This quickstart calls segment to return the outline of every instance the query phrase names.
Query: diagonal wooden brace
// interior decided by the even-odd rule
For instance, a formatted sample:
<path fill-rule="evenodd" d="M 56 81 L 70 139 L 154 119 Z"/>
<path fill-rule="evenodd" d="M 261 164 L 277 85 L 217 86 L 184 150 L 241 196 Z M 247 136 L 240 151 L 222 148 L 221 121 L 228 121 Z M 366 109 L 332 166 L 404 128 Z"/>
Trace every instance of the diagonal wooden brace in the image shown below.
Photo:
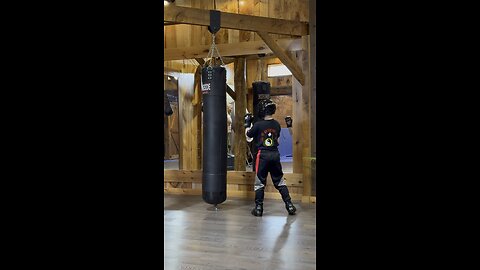
<path fill-rule="evenodd" d="M 300 83 L 303 87 L 305 84 L 305 77 L 302 70 L 288 55 L 286 51 L 279 46 L 271 36 L 266 32 L 259 31 L 258 34 L 263 40 L 267 45 L 275 54 L 287 68 L 291 71 L 293 75 Z"/>

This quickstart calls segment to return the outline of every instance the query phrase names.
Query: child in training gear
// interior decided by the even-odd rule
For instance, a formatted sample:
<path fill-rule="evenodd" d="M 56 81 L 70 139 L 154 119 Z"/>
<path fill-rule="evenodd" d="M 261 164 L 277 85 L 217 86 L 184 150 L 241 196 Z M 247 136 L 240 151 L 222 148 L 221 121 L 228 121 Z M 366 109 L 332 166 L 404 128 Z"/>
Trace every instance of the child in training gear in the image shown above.
<path fill-rule="evenodd" d="M 245 133 L 248 141 L 253 139 L 253 143 L 257 146 L 258 151 L 254 157 L 256 160 L 254 169 L 256 174 L 254 187 L 255 195 L 255 207 L 251 213 L 256 216 L 262 216 L 263 212 L 264 190 L 266 183 L 266 179 L 269 172 L 275 187 L 280 193 L 285 204 L 287 210 L 290 215 L 294 215 L 296 211 L 296 207 L 292 204 L 283 174 L 282 167 L 280 161 L 280 154 L 278 150 L 278 139 L 280 136 L 281 126 L 272 116 L 276 110 L 276 105 L 271 99 L 265 99 L 258 102 L 258 114 L 259 120 L 252 126 L 250 117 L 245 117 L 247 129 Z"/>

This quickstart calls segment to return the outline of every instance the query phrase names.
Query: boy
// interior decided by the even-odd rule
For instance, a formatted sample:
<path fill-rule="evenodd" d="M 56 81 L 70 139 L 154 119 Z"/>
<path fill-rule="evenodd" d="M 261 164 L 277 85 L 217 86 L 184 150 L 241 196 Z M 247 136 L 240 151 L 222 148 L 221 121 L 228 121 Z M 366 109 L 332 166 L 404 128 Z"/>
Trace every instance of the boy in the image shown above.
<path fill-rule="evenodd" d="M 255 157 L 255 170 L 256 174 L 254 187 L 255 193 L 255 208 L 250 212 L 255 216 L 263 216 L 264 188 L 266 184 L 266 179 L 269 171 L 275 187 L 280 193 L 285 204 L 287 210 L 290 215 L 294 215 L 296 211 L 296 207 L 292 204 L 283 174 L 282 167 L 280 161 L 280 154 L 278 150 L 278 139 L 280 135 L 281 128 L 279 123 L 272 117 L 276 110 L 276 105 L 271 99 L 265 99 L 258 102 L 258 114 L 259 120 L 252 126 L 250 117 L 245 117 L 247 127 L 245 132 L 248 142 L 252 141 L 257 147 L 258 151 Z"/>

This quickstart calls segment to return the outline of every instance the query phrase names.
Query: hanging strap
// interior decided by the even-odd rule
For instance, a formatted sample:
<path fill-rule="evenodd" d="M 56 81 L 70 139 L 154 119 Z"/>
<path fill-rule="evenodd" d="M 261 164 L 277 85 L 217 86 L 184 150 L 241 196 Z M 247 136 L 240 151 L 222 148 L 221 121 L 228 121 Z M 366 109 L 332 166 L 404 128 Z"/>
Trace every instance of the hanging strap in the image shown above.
<path fill-rule="evenodd" d="M 207 67 L 205 66 L 211 67 L 215 65 L 215 51 L 216 53 L 218 58 L 220 58 L 221 64 L 221 66 L 225 66 L 225 65 L 221 56 L 215 43 L 215 34 L 219 31 L 220 27 L 220 11 L 216 10 L 210 10 L 210 25 L 208 29 L 212 34 L 212 41 L 211 46 L 207 55 L 207 59 L 204 64 L 203 67 Z"/>

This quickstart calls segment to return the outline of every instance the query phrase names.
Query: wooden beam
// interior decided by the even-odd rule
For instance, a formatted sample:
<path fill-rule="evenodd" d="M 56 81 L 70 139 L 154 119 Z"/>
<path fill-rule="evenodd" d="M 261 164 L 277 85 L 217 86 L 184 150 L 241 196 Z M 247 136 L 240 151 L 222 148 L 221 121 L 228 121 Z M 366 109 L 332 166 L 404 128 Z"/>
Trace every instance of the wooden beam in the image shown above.
<path fill-rule="evenodd" d="M 195 154 L 198 160 L 194 160 L 195 165 L 193 169 L 202 169 L 202 145 L 203 141 L 202 132 L 202 113 L 201 109 L 202 103 L 201 75 L 201 66 L 198 66 L 194 76 L 194 95 L 192 104 L 193 106 L 193 117 L 192 122 L 194 127 L 192 128 L 196 140 L 193 146 L 194 156 Z"/>
<path fill-rule="evenodd" d="M 202 196 L 202 189 L 177 188 L 171 187 L 164 187 L 164 193 L 171 194 L 179 195 L 183 195 Z M 237 198 L 247 198 L 252 199 L 256 196 L 254 191 L 249 191 L 231 190 L 227 188 L 228 197 Z M 281 194 L 278 192 L 264 192 L 264 199 L 269 199 L 282 200 Z M 300 201 L 304 202 L 302 194 L 296 194 L 291 192 L 290 195 L 292 201 Z M 305 197 L 305 203 L 315 203 L 315 197 Z"/>
<path fill-rule="evenodd" d="M 164 182 L 174 182 L 197 183 L 202 183 L 202 170 L 164 170 Z M 254 182 L 255 174 L 254 172 L 240 171 L 227 171 L 227 184 L 250 185 Z M 297 187 L 303 187 L 303 175 L 296 173 L 284 173 L 284 177 L 288 186 Z"/>
<path fill-rule="evenodd" d="M 261 31 L 270 33 L 297 36 L 303 36 L 308 34 L 309 27 L 307 22 L 294 21 L 290 20 L 278 19 L 265 17 L 246 15 L 234 13 L 221 12 L 220 18 L 221 24 L 221 28 L 236 29 L 256 32 Z M 164 6 L 164 22 L 210 26 L 210 12 L 209 10 L 186 7 L 182 7 L 173 5 Z"/>
<path fill-rule="evenodd" d="M 177 61 L 164 61 L 164 74 L 166 74 L 173 75 L 169 73 L 171 72 L 186 73 L 194 73 L 196 69 L 196 65 L 194 64 L 189 61 L 179 60 L 175 60 Z"/>
<path fill-rule="evenodd" d="M 203 66 L 205 63 L 204 59 L 202 58 L 195 58 L 195 59 L 200 66 Z"/>
<path fill-rule="evenodd" d="M 255 55 L 272 53 L 272 51 L 264 41 L 254 41 L 250 42 L 226 43 L 217 45 L 218 50 L 222 57 L 235 56 Z M 200 46 L 164 49 L 164 61 L 177 60 L 202 58 L 206 58 L 210 49 L 210 45 L 199 45 Z M 283 50 L 290 51 L 302 50 L 302 40 L 298 38 L 296 39 L 276 39 L 275 41 Z M 226 62 L 224 58 L 224 63 L 227 64 L 233 62 L 233 59 Z"/>
<path fill-rule="evenodd" d="M 270 35 L 266 32 L 257 32 L 258 34 L 263 40 L 267 45 L 276 55 L 282 62 L 292 73 L 295 78 L 299 81 L 302 86 L 305 84 L 305 77 L 301 68 L 288 56 L 287 52 L 278 45 L 273 38 L 269 36 Z"/>
<path fill-rule="evenodd" d="M 244 119 L 245 112 L 247 104 L 246 95 L 246 59 L 240 57 L 235 60 L 234 66 L 234 81 L 236 92 L 238 95 L 235 104 L 235 112 L 234 126 L 235 138 L 233 144 L 234 153 L 235 157 L 234 162 L 234 169 L 237 171 L 246 171 L 246 162 L 247 144 L 246 139 L 244 135 L 245 134 Z"/>
<path fill-rule="evenodd" d="M 262 59 L 266 59 L 277 58 L 277 56 L 276 56 L 272 53 L 267 53 L 269 54 L 261 55 L 263 54 L 247 55 L 246 58 L 247 60 L 251 60 L 253 59 L 257 60 Z"/>
<path fill-rule="evenodd" d="M 225 65 L 227 65 L 234 62 L 235 60 L 235 58 L 231 57 L 224 57 L 222 54 L 222 58 Z"/>
<path fill-rule="evenodd" d="M 234 62 L 235 60 L 235 58 L 231 57 L 224 57 L 222 56 L 223 61 L 225 65 L 227 65 Z M 205 62 L 206 61 L 202 58 L 195 58 L 196 62 L 201 66 L 203 66 Z M 299 40 L 300 43 L 301 41 L 301 39 L 297 39 Z"/>
<path fill-rule="evenodd" d="M 229 87 L 231 86 L 226 85 L 226 90 L 228 95 L 235 101 L 236 101 L 236 94 L 234 90 Z"/>

